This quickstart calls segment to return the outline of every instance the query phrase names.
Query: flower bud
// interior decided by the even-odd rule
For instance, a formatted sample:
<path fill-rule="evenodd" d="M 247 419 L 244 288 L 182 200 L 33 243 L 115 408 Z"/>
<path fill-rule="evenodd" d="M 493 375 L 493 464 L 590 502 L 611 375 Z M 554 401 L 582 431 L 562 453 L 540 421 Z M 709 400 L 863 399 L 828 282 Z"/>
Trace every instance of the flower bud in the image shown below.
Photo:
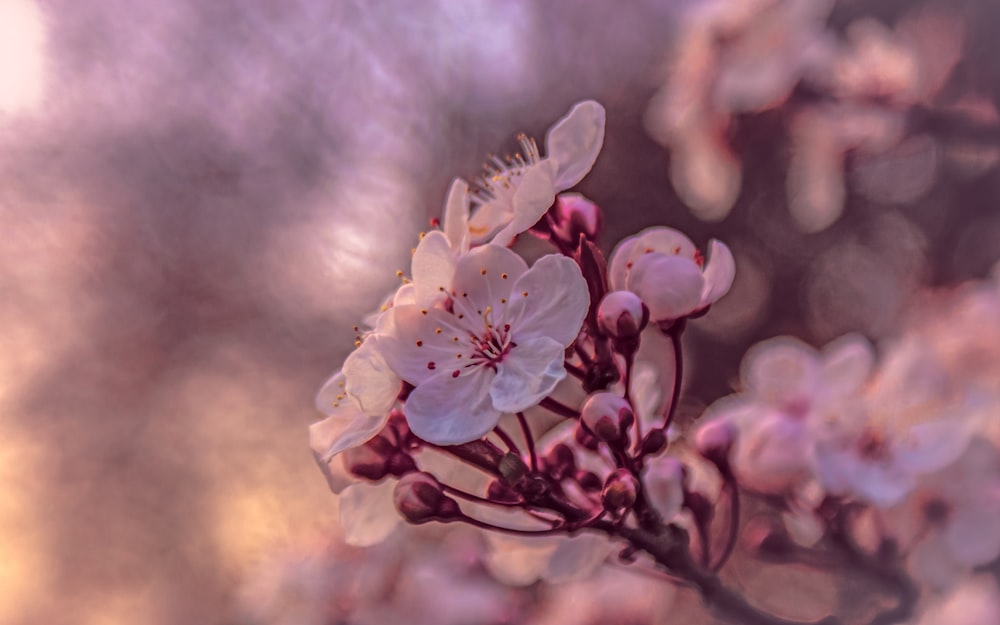
<path fill-rule="evenodd" d="M 550 222 L 550 230 L 553 237 L 573 248 L 578 244 L 581 235 L 590 240 L 594 240 L 600 228 L 602 219 L 599 207 L 593 202 L 582 195 L 575 193 L 562 193 L 557 196 L 554 205 L 549 214 Z"/>
<path fill-rule="evenodd" d="M 658 454 L 665 449 L 669 441 L 668 435 L 661 429 L 657 428 L 650 431 L 643 437 L 640 449 L 642 455 L 654 455 Z"/>
<path fill-rule="evenodd" d="M 598 475 L 590 471 L 577 471 L 576 480 L 585 491 L 590 492 L 597 492 L 603 488 L 603 483 Z"/>
<path fill-rule="evenodd" d="M 629 291 L 614 291 L 609 293 L 601 300 L 597 313 L 598 325 L 603 332 L 616 339 L 626 339 L 636 337 L 649 321 L 649 311 L 642 301 L 636 294 Z"/>
<path fill-rule="evenodd" d="M 424 472 L 414 472 L 403 476 L 396 485 L 393 496 L 395 507 L 407 522 L 414 524 L 419 524 L 435 520 L 445 521 L 453 518 L 461 514 L 460 508 L 456 502 L 444 494 L 444 489 L 434 476 Z"/>
<path fill-rule="evenodd" d="M 611 511 L 617 511 L 631 508 L 635 503 L 639 486 L 638 480 L 627 469 L 618 469 L 607 478 L 602 494 L 602 503 L 605 509 Z"/>
<path fill-rule="evenodd" d="M 390 458 L 398 453 L 390 441 L 380 434 L 362 445 L 348 449 L 343 452 L 344 465 L 352 475 L 373 481 L 378 481 L 390 474 Z"/>
<path fill-rule="evenodd" d="M 699 454 L 714 464 L 721 470 L 728 471 L 729 462 L 728 457 L 736 438 L 737 434 L 735 426 L 727 420 L 721 418 L 708 421 L 700 427 L 695 437 L 695 447 Z"/>
<path fill-rule="evenodd" d="M 581 421 L 598 439 L 608 442 L 620 441 L 634 422 L 634 414 L 630 403 L 619 395 L 609 392 L 598 392 L 591 395 L 584 404 L 581 411 Z"/>
<path fill-rule="evenodd" d="M 558 481 L 575 474 L 576 470 L 576 466 L 574 454 L 571 448 L 563 443 L 558 443 L 552 447 L 542 459 L 543 469 L 554 479 Z"/>

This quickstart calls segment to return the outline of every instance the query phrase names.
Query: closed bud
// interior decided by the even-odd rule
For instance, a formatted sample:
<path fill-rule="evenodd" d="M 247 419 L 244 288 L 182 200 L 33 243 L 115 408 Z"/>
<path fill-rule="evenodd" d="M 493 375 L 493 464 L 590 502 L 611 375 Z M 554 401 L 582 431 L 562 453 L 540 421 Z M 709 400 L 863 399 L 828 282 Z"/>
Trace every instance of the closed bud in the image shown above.
<path fill-rule="evenodd" d="M 576 468 L 574 453 L 570 447 L 563 443 L 558 443 L 549 450 L 542 459 L 544 470 L 554 479 L 558 481 L 575 474 Z"/>
<path fill-rule="evenodd" d="M 380 434 L 363 445 L 347 449 L 343 453 L 345 466 L 352 475 L 373 481 L 378 481 L 390 474 L 390 458 L 399 453 L 386 438 Z"/>
<path fill-rule="evenodd" d="M 578 471 L 576 478 L 581 487 L 588 492 L 597 492 L 603 488 L 603 483 L 600 477 L 596 474 L 590 471 Z"/>
<path fill-rule="evenodd" d="M 462 513 L 456 502 L 444 494 L 444 489 L 434 476 L 424 472 L 414 472 L 403 476 L 395 486 L 394 495 L 394 503 L 396 508 L 407 522 L 414 524 L 419 524 L 435 520 L 444 521 L 457 517 Z"/>
<path fill-rule="evenodd" d="M 551 221 L 550 226 L 551 235 L 561 242 L 574 248 L 579 242 L 581 234 L 590 241 L 595 239 L 600 228 L 602 219 L 599 207 L 593 202 L 582 195 L 575 193 L 563 193 L 558 195 L 549 215 Z"/>
<path fill-rule="evenodd" d="M 634 421 L 634 413 L 629 402 L 617 394 L 606 392 L 592 393 L 583 406 L 581 412 L 581 422 L 599 439 L 608 442 L 615 442 L 620 440 L 624 437 Z"/>
<path fill-rule="evenodd" d="M 493 501 L 505 503 L 517 503 L 522 499 L 519 493 L 507 483 L 500 479 L 494 479 L 489 484 L 487 488 L 487 498 Z"/>
<path fill-rule="evenodd" d="M 666 448 L 668 441 L 668 435 L 661 429 L 657 428 L 652 430 L 646 434 L 642 440 L 641 451 L 641 455 L 654 455 L 658 454 Z"/>
<path fill-rule="evenodd" d="M 601 300 L 597 313 L 598 326 L 604 333 L 616 339 L 629 339 L 637 337 L 649 321 L 649 310 L 635 293 L 628 291 L 614 291 L 609 293 Z"/>
<path fill-rule="evenodd" d="M 618 469 L 607 478 L 602 494 L 602 503 L 605 509 L 612 512 L 631 508 L 635 503 L 639 486 L 638 480 L 628 471 L 624 469 Z"/>

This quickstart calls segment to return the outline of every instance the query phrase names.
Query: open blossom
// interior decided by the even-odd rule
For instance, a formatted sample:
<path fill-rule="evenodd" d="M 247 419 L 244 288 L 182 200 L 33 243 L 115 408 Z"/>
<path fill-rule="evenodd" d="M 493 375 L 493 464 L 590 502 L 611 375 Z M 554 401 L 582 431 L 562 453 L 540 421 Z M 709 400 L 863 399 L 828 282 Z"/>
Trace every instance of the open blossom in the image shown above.
<path fill-rule="evenodd" d="M 791 337 L 778 337 L 755 345 L 745 357 L 741 370 L 742 393 L 723 398 L 711 406 L 706 413 L 704 428 L 718 426 L 711 422 L 719 418 L 733 426 L 737 433 L 732 458 L 733 468 L 741 483 L 763 492 L 780 493 L 799 489 L 812 480 L 814 447 L 817 433 L 830 418 L 853 409 L 861 389 L 867 380 L 874 364 L 874 355 L 870 345 L 861 337 L 847 336 L 831 343 L 820 352 Z"/>
<path fill-rule="evenodd" d="M 651 321 L 676 320 L 706 308 L 727 293 L 735 277 L 735 264 L 732 254 L 726 245 L 714 239 L 709 243 L 709 257 L 707 262 L 689 238 L 680 232 L 669 227 L 652 227 L 622 241 L 612 253 L 609 268 L 609 276 L 612 289 L 633 291 L 649 308 Z"/>
<path fill-rule="evenodd" d="M 492 244 L 508 245 L 517 234 L 525 231 L 539 221 L 554 201 L 555 194 L 573 187 L 591 170 L 603 144 L 605 120 L 605 109 L 595 101 L 585 101 L 577 104 L 547 132 L 545 143 L 546 156 L 541 156 L 535 140 L 524 136 L 520 138 L 522 153 L 506 162 L 494 156 L 482 178 L 476 182 L 477 189 L 470 200 L 477 206 L 467 223 L 474 242 L 483 242 L 492 236 Z"/>
<path fill-rule="evenodd" d="M 393 306 L 377 336 L 380 351 L 395 374 L 415 387 L 407 399 L 405 413 L 414 434 L 434 444 L 459 444 L 479 438 L 493 429 L 502 414 L 521 411 L 533 406 L 550 393 L 565 374 L 564 349 L 575 340 L 589 305 L 589 292 L 577 264 L 565 257 L 552 255 L 541 258 L 531 269 L 516 253 L 498 246 L 489 245 L 476 248 L 457 258 L 451 282 L 436 285 L 448 298 L 442 307 L 422 307 L 418 304 Z"/>

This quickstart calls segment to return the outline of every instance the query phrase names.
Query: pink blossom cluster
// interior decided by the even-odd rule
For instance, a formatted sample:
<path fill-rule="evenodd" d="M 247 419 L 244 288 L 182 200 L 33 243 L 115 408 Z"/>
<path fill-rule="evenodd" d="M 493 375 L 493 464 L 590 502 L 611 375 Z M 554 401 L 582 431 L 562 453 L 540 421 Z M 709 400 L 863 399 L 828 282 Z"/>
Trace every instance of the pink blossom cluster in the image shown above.
<path fill-rule="evenodd" d="M 881 358 L 866 339 L 851 334 L 817 350 L 792 337 L 773 338 L 752 348 L 743 362 L 739 392 L 714 403 L 691 432 L 679 427 L 676 418 L 683 378 L 682 336 L 686 328 L 729 291 L 737 270 L 728 246 L 712 239 L 703 253 L 685 234 L 668 227 L 652 227 L 618 242 L 607 261 L 595 242 L 603 220 L 596 203 L 569 190 L 591 170 L 603 145 L 605 112 L 598 103 L 577 103 L 546 135 L 544 156 L 533 139 L 521 137 L 522 154 L 493 161 L 479 180 L 452 182 L 439 226 L 422 235 L 400 284 L 358 330 L 356 348 L 317 394 L 316 406 L 327 417 L 310 428 L 311 448 L 339 502 L 344 539 L 353 546 L 375 546 L 393 535 L 400 522 L 456 524 L 483 530 L 483 565 L 493 578 L 511 586 L 585 580 L 612 560 L 698 591 L 709 608 L 728 622 L 789 624 L 725 585 L 720 572 L 729 562 L 747 557 L 872 579 L 871 592 L 862 599 L 874 623 L 903 623 L 966 583 L 1000 558 L 1000 437 L 993 422 L 1000 403 L 1000 292 L 994 282 L 971 288 L 949 313 L 915 319 L 898 339 L 881 346 Z M 526 233 L 550 243 L 553 251 L 530 264 L 511 246 Z M 979 331 L 962 342 L 950 328 L 958 324 Z M 845 623 L 834 614 L 816 623 Z M 920 605 L 924 587 L 933 593 Z"/>

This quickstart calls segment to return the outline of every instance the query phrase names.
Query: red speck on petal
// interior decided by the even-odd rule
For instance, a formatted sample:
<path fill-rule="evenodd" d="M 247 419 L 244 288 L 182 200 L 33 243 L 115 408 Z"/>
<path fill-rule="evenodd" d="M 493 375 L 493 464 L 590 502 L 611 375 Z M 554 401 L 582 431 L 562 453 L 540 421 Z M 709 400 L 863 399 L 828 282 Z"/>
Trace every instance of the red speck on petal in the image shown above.
<path fill-rule="evenodd" d="M 704 265 L 705 258 L 700 250 L 695 250 L 694 256 L 694 260 L 699 267 L 703 267 Z"/>
<path fill-rule="evenodd" d="M 460 371 L 458 370 L 454 370 L 452 373 L 452 378 L 456 378 L 459 377 L 460 373 Z"/>
<path fill-rule="evenodd" d="M 436 366 L 435 362 L 431 361 L 430 360 L 427 364 L 427 368 L 430 370 L 434 370 L 436 367 Z"/>

